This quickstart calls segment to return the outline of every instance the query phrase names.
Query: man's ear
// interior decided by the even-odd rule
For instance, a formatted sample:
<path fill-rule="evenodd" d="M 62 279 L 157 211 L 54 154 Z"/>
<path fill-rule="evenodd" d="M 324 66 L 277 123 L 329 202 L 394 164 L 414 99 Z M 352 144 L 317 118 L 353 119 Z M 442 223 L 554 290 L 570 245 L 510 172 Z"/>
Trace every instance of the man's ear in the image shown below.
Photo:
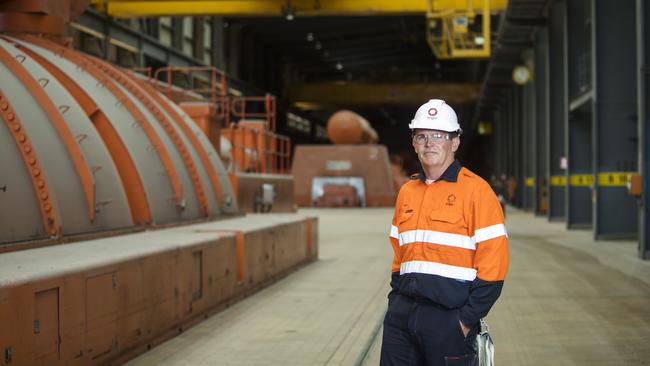
<path fill-rule="evenodd" d="M 460 136 L 457 136 L 453 138 L 451 142 L 452 142 L 452 152 L 454 152 L 454 153 L 458 150 L 460 143 Z"/>

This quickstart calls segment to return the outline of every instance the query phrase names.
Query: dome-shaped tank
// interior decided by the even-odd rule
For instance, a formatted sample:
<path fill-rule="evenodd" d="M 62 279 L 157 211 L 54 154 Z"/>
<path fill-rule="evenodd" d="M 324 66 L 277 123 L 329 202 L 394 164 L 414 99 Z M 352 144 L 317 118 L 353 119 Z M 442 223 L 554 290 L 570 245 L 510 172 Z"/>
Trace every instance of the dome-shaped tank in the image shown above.
<path fill-rule="evenodd" d="M 378 137 L 376 132 L 367 120 L 356 113 L 348 110 L 342 110 L 333 114 L 329 119 L 327 123 L 327 129 L 328 135 L 331 141 L 336 144 L 369 144 L 378 142 Z"/>
<path fill-rule="evenodd" d="M 226 172 L 211 143 L 183 110 L 155 90 L 146 80 L 103 61 L 41 38 L 30 36 L 15 37 L 0 36 L 0 153 L 4 156 L 0 161 L 0 206 L 0 243 L 40 239 L 120 229 L 136 225 L 163 224 L 213 217 L 224 213 L 237 211 L 235 199 Z"/>

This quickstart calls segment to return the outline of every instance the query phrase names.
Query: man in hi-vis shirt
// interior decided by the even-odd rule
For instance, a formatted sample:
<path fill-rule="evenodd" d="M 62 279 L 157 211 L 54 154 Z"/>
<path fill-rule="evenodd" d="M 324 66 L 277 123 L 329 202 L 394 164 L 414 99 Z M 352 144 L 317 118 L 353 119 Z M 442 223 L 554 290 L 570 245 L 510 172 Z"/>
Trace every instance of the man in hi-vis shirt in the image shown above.
<path fill-rule="evenodd" d="M 436 365 L 475 365 L 474 345 L 480 319 L 486 316 L 500 294 L 509 264 L 508 241 L 501 204 L 487 182 L 461 165 L 454 156 L 460 144 L 461 129 L 455 111 L 442 100 L 432 99 L 419 108 L 409 126 L 412 131 L 412 144 L 421 164 L 421 170 L 402 186 L 397 198 L 390 234 L 390 239 L 394 252 L 388 309 L 385 318 L 380 364 L 384 366 Z"/>

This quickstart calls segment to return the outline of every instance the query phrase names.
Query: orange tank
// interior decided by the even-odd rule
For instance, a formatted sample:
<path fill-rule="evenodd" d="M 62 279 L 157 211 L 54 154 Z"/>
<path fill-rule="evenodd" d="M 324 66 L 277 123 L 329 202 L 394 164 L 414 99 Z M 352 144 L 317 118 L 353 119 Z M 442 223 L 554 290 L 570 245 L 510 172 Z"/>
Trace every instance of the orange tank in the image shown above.
<path fill-rule="evenodd" d="M 348 110 L 342 110 L 333 114 L 329 119 L 327 123 L 327 130 L 330 140 L 335 144 L 368 144 L 377 143 L 378 137 L 376 132 L 367 120 L 356 113 Z"/>

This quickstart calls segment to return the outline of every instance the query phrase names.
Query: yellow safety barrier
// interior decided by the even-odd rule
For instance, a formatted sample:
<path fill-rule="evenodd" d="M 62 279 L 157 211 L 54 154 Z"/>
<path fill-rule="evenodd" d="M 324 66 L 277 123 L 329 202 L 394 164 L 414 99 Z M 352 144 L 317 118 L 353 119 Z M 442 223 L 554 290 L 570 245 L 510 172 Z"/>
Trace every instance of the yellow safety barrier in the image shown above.
<path fill-rule="evenodd" d="M 533 177 L 527 177 L 525 180 L 525 185 L 528 187 L 533 187 L 535 184 L 535 178 Z"/>
<path fill-rule="evenodd" d="M 553 186 L 566 186 L 567 182 L 567 179 L 565 175 L 556 175 L 550 177 L 550 185 Z"/>
<path fill-rule="evenodd" d="M 635 174 L 635 172 L 602 172 L 598 174 L 598 186 L 609 186 L 626 187 L 630 179 L 631 175 Z"/>
<path fill-rule="evenodd" d="M 626 187 L 631 178 L 631 176 L 639 173 L 635 172 L 602 172 L 598 174 L 598 186 L 615 187 Z M 594 175 L 588 174 L 577 174 L 569 176 L 569 182 L 570 186 L 582 187 L 593 186 L 595 181 Z M 567 177 L 563 175 L 554 175 L 550 177 L 550 186 L 566 186 L 567 182 Z M 527 177 L 525 180 L 525 186 L 530 187 L 535 185 L 535 177 Z"/>
<path fill-rule="evenodd" d="M 569 179 L 569 182 L 571 186 L 579 186 L 577 187 L 584 186 L 592 186 L 594 183 L 594 176 L 589 174 L 579 174 L 575 175 L 571 175 Z"/>

